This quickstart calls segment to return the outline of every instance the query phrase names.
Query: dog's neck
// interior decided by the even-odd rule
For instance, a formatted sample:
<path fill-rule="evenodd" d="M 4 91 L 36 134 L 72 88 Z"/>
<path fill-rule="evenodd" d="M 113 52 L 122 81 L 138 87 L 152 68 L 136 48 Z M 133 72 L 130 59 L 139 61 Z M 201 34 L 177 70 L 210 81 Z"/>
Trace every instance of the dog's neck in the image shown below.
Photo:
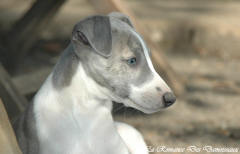
<path fill-rule="evenodd" d="M 83 67 L 81 61 L 78 59 L 76 63 L 75 53 L 72 51 L 72 46 L 70 46 L 66 49 L 70 51 L 65 52 L 59 63 L 58 63 L 53 72 L 47 79 L 42 87 L 37 94 L 35 98 L 35 102 L 41 102 L 41 104 L 49 109 L 51 108 L 48 103 L 51 103 L 56 105 L 72 107 L 76 107 L 76 105 L 87 110 L 91 110 L 98 106 L 105 106 L 111 110 L 111 105 L 110 94 L 108 89 L 101 86 L 96 82 L 89 76 L 87 74 Z M 41 98 L 45 96 L 46 102 L 38 99 L 43 99 Z M 54 99 L 54 101 L 48 101 L 48 99 Z"/>
<path fill-rule="evenodd" d="M 78 106 L 81 110 L 82 109 L 90 111 L 94 110 L 97 108 L 101 107 L 105 107 L 111 110 L 111 106 L 112 104 L 109 95 L 109 90 L 101 86 L 94 81 L 91 77 L 87 75 L 80 61 L 79 63 L 76 72 L 72 78 L 70 85 L 64 88 L 60 89 L 55 89 L 55 91 L 61 99 L 62 100 L 58 100 L 62 102 L 62 103 L 66 103 L 65 105 L 74 107 Z M 66 100 L 64 102 L 61 101 Z"/>
<path fill-rule="evenodd" d="M 50 75 L 41 88 L 35 97 L 34 100 L 35 109 L 36 113 L 40 111 L 49 114 L 54 113 L 58 114 L 57 112 L 61 113 L 69 111 L 76 111 L 82 113 L 82 114 L 94 112 L 99 108 L 105 108 L 111 111 L 112 103 L 108 96 L 108 91 L 106 88 L 102 87 L 96 83 L 93 79 L 88 76 L 82 66 L 81 62 L 77 65 L 76 72 L 72 78 L 70 85 L 60 89 L 55 88 L 52 81 L 53 74 Z"/>

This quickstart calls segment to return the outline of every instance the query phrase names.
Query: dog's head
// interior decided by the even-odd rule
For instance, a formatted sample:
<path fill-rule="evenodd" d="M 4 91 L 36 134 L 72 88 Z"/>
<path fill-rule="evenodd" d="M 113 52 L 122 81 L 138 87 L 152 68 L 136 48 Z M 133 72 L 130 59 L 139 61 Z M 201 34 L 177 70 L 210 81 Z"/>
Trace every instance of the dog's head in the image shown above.
<path fill-rule="evenodd" d="M 72 41 L 74 48 L 74 50 L 81 60 L 85 70 L 96 82 L 98 84 L 105 87 L 109 90 L 109 95 L 113 101 L 125 103 L 124 105 L 133 107 L 146 113 L 152 113 L 169 106 L 175 102 L 175 97 L 168 86 L 156 72 L 151 61 L 150 55 L 150 51 L 143 39 L 135 30 L 129 18 L 120 13 L 112 13 L 107 16 L 93 16 L 85 19 L 76 24 L 73 31 Z"/>

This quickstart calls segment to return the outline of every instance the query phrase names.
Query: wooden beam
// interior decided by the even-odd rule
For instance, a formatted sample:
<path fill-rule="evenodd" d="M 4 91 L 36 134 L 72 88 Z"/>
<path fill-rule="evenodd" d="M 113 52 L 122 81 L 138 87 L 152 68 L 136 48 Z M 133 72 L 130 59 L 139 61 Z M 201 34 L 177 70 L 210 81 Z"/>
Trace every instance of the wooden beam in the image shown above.
<path fill-rule="evenodd" d="M 52 20 L 53 17 L 66 0 L 36 0 L 27 12 L 13 25 L 11 29 L 6 35 L 3 39 L 4 43 L 3 44 L 5 48 L 4 51 L 4 57 L 1 59 L 3 64 L 8 70 L 9 71 L 14 72 L 17 66 L 21 64 L 21 60 L 24 58 L 36 41 L 37 40 L 40 33 L 47 28 L 48 23 Z"/>
<path fill-rule="evenodd" d="M 1 97 L 0 100 L 0 154 L 22 154 L 22 153 L 17 143 L 15 135 L 10 123 L 8 117 L 7 113 L 1 100 Z"/>
<path fill-rule="evenodd" d="M 4 104 L 9 115 L 11 121 L 15 119 L 21 112 L 23 112 L 27 104 L 28 104 L 26 98 L 20 94 L 20 93 L 12 82 L 10 76 L 1 64 L 0 62 L 0 96 L 5 104 Z"/>
<path fill-rule="evenodd" d="M 107 14 L 111 12 L 116 11 L 121 12 L 129 16 L 130 18 L 137 30 L 139 32 L 143 35 L 145 40 L 150 47 L 152 51 L 152 57 L 154 66 L 157 71 L 164 79 L 174 91 L 177 94 L 181 94 L 184 90 L 183 81 L 179 75 L 174 71 L 167 61 L 166 58 L 163 53 L 162 53 L 154 42 L 152 42 L 148 34 L 143 27 L 143 24 L 139 23 L 137 19 L 133 13 L 124 5 L 122 1 L 118 0 L 89 0 L 89 1 L 95 9 L 99 12 L 103 14 Z"/>

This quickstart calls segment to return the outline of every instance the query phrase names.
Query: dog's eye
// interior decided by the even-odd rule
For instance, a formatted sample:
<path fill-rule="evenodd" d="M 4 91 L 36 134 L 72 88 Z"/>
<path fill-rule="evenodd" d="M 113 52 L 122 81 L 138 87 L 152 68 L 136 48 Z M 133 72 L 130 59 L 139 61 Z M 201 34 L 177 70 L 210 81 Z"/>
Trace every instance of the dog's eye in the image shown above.
<path fill-rule="evenodd" d="M 128 59 L 127 62 L 129 65 L 135 65 L 137 61 L 135 57 Z"/>

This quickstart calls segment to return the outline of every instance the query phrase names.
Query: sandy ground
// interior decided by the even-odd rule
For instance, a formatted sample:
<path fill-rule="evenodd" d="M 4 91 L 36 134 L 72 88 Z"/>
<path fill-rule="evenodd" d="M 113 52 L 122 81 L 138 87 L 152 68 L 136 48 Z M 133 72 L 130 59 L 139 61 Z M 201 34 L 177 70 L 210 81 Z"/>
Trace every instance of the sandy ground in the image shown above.
<path fill-rule="evenodd" d="M 124 0 L 128 5 L 136 14 L 149 31 L 152 36 L 153 41 L 159 44 L 167 55 L 169 62 L 179 75 L 185 77 L 187 90 L 184 94 L 178 97 L 176 104 L 165 110 L 151 115 L 147 115 L 131 110 L 114 108 L 115 119 L 126 122 L 136 127 L 143 135 L 148 145 L 154 148 L 164 146 L 170 148 L 187 148 L 190 146 L 195 146 L 202 148 L 205 146 L 210 146 L 218 148 L 231 147 L 235 147 L 240 148 L 240 125 L 239 121 L 240 117 L 240 59 L 239 44 L 240 24 L 239 20 L 240 12 L 240 2 L 235 0 L 205 0 L 201 1 L 193 0 L 128 0 Z M 50 40 L 57 38 L 67 39 L 70 35 L 72 27 L 82 17 L 97 13 L 84 1 L 70 0 L 62 9 L 53 21 L 42 35 L 42 39 Z M 20 5 L 16 5 L 15 0 L 2 0 L 0 7 L 0 29 L 7 30 L 13 21 L 19 18 L 29 5 L 32 0 L 23 0 L 16 2 Z M 199 31 L 196 27 L 197 35 L 193 42 L 183 42 L 185 46 L 192 46 L 189 48 L 178 48 L 178 45 L 174 46 L 172 42 L 176 35 L 169 27 L 173 27 L 184 21 L 188 21 L 186 27 L 199 24 L 208 29 L 205 31 Z M 179 43 L 184 37 L 181 32 L 180 38 Z M 191 153 L 188 149 L 181 153 Z M 208 153 L 202 149 L 200 153 Z M 197 40 L 204 40 L 208 38 L 206 42 Z M 59 24 L 65 26 L 54 26 Z M 4 18 L 7 14 L 8 19 Z M 185 25 L 182 29 L 185 30 Z"/>

